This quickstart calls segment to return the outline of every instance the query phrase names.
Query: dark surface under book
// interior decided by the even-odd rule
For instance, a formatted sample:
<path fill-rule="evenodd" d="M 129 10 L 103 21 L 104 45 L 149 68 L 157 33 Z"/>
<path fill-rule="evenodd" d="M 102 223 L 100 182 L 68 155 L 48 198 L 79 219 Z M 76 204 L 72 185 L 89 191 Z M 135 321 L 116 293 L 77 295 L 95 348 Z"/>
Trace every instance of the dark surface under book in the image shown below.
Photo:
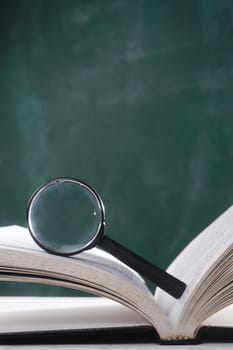
<path fill-rule="evenodd" d="M 98 329 L 75 330 L 55 331 L 31 332 L 25 333 L 16 333 L 0 334 L 0 345 L 7 344 L 13 345 L 26 344 L 84 344 L 107 343 L 144 343 L 157 342 L 158 338 L 157 334 L 152 327 L 148 326 L 143 326 L 139 327 L 133 327 Z"/>
<path fill-rule="evenodd" d="M 197 344 L 206 342 L 210 343 L 220 343 L 233 342 L 233 328 L 211 327 L 204 327 L 200 329 L 196 338 L 191 340 L 161 341 L 155 330 L 149 326 L 144 326 L 140 327 L 136 327 L 103 329 L 72 330 L 62 331 L 32 332 L 28 333 L 16 333 L 0 334 L 0 345 L 7 344 L 11 345 L 34 344 L 97 344 L 138 343 L 158 343 L 166 345 L 167 344 Z"/>

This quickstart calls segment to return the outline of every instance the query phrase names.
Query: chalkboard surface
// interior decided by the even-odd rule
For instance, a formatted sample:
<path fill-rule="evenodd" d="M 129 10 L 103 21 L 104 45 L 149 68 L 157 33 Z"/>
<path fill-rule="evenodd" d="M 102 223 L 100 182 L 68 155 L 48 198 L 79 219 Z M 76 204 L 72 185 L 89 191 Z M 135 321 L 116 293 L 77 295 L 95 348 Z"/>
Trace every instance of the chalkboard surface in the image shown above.
<path fill-rule="evenodd" d="M 25 211 L 27 200 L 36 187 L 50 178 L 61 176 L 77 177 L 92 185 L 101 195 L 106 207 L 107 227 L 108 235 L 162 267 L 166 267 L 183 247 L 201 230 L 233 202 L 233 2 L 213 0 L 133 0 L 96 1 L 52 0 L 1 0 L 0 8 L 0 225 L 25 224 Z M 0 294 L 49 294 L 54 295 L 66 293 L 61 289 L 22 286 L 15 289 L 9 284 L 0 284 Z"/>

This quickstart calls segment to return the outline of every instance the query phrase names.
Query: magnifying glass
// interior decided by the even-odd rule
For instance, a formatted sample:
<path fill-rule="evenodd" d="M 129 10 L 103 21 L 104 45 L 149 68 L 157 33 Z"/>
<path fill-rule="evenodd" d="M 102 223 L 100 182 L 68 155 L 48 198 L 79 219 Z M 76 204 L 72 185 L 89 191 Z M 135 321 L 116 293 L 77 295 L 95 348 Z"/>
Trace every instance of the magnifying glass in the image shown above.
<path fill-rule="evenodd" d="M 33 194 L 29 201 L 27 209 L 27 226 L 33 238 L 40 247 L 53 254 L 64 256 L 70 256 L 92 248 L 97 245 L 101 248 L 110 253 L 148 279 L 174 297 L 177 298 L 181 297 L 186 287 L 185 283 L 157 267 L 105 235 L 105 212 L 103 203 L 100 197 L 94 189 L 85 183 L 77 179 L 71 178 L 55 178 L 40 186 Z"/>

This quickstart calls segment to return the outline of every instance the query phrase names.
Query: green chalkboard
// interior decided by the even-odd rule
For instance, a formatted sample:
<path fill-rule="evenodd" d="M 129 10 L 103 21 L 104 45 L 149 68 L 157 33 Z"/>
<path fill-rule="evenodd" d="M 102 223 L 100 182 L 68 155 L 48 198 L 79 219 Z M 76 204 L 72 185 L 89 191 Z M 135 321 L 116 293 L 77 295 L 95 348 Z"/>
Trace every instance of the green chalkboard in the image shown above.
<path fill-rule="evenodd" d="M 70 176 L 79 178 L 91 184 L 101 195 L 106 206 L 107 230 L 109 235 L 162 267 L 166 267 L 189 240 L 233 202 L 233 2 L 229 0 L 133 0 L 87 0 L 83 1 L 69 0 L 1 0 L 0 6 L 0 225 L 25 224 L 25 211 L 27 200 L 34 189 L 48 179 L 59 176 Z M 22 286 L 16 289 L 1 283 L 0 293 L 39 293 L 62 294 L 62 289 Z"/>

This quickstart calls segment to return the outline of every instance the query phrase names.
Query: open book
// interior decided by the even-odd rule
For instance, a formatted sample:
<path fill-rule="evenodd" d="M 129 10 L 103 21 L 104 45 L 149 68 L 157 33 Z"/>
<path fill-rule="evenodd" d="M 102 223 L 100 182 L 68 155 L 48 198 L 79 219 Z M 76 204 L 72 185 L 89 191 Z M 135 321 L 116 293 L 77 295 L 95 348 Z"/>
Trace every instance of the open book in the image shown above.
<path fill-rule="evenodd" d="M 55 298 L 43 297 L 39 298 L 1 297 L 0 302 L 1 311 L 0 338 L 6 334 L 27 333 L 39 331 L 85 330 L 151 327 L 157 332 L 160 342 L 185 342 L 197 339 L 199 330 L 205 327 L 228 327 L 233 329 L 233 307 L 228 305 L 233 304 L 233 207 L 231 207 L 192 241 L 178 256 L 167 271 L 186 283 L 187 287 L 180 299 L 175 299 L 157 287 L 154 296 L 147 287 L 143 278 L 115 258 L 97 248 L 81 253 L 77 256 L 67 257 L 56 256 L 43 251 L 32 239 L 27 229 L 15 226 L 0 228 L 0 280 L 7 281 L 17 281 L 43 283 L 67 287 L 89 292 L 102 298 L 71 297 Z"/>

